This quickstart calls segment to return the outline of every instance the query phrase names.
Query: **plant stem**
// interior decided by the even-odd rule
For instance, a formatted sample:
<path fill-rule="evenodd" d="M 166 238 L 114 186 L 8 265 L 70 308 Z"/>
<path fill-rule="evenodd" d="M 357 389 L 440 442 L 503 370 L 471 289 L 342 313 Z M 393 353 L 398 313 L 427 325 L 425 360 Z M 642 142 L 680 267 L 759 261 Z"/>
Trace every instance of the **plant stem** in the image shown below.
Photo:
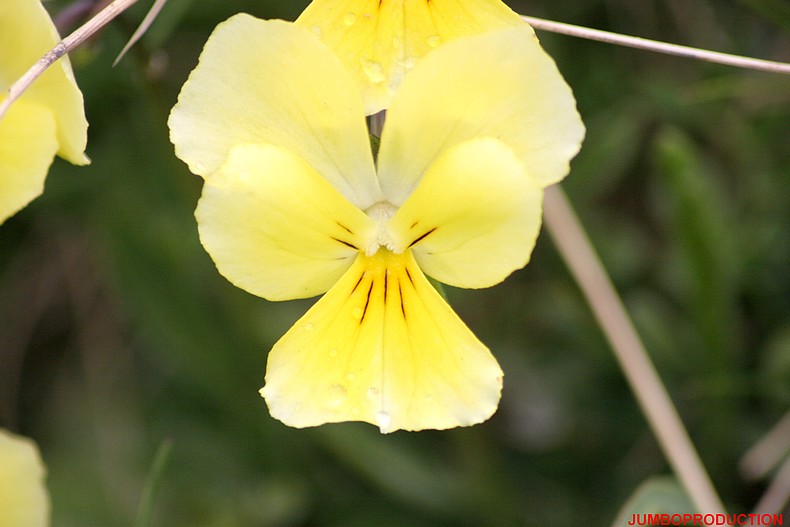
<path fill-rule="evenodd" d="M 700 513 L 724 513 L 724 508 L 684 427 L 681 420 L 624 307 L 593 247 L 564 192 L 559 186 L 546 188 L 544 207 L 545 223 L 558 249 L 582 291 L 609 343 L 659 444 L 673 469 Z"/>

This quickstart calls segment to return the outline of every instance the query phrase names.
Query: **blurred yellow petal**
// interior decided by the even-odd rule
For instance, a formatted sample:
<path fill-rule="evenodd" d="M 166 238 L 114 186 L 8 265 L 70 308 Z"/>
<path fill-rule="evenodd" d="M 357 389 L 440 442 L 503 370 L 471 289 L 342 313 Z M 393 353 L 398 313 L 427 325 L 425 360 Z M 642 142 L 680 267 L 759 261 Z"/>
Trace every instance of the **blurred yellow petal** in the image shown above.
<path fill-rule="evenodd" d="M 361 88 L 367 113 L 371 114 L 389 106 L 390 99 L 405 75 L 419 59 L 440 44 L 462 36 L 474 34 L 497 28 L 525 24 L 517 15 L 499 0 L 314 0 L 295 22 L 307 27 L 337 54 L 352 74 Z"/>
<path fill-rule="evenodd" d="M 511 273 L 527 264 L 541 225 L 542 190 L 510 148 L 496 139 L 482 138 L 460 144 L 446 151 L 428 170 L 415 191 L 393 217 L 390 226 L 399 243 L 395 247 L 396 252 L 411 248 L 420 267 L 425 273 L 443 283 L 464 288 L 489 287 L 502 281 Z"/>
<path fill-rule="evenodd" d="M 332 52 L 312 37 L 306 29 L 281 21 L 263 21 L 241 13 L 217 26 L 203 50 L 199 63 L 183 87 L 169 120 L 171 135 L 178 156 L 187 163 L 193 173 L 208 178 L 223 163 L 233 145 L 249 143 L 272 144 L 289 150 L 304 160 L 354 204 L 363 210 L 381 199 L 371 154 L 361 99 L 351 77 Z"/>
<path fill-rule="evenodd" d="M 387 200 L 397 205 L 403 204 L 431 163 L 447 148 L 477 137 L 494 137 L 506 143 L 524 163 L 529 174 L 543 187 L 561 180 L 569 172 L 569 161 L 578 152 L 584 133 L 584 127 L 576 110 L 574 97 L 551 59 L 542 49 L 530 28 L 524 27 L 500 30 L 456 40 L 440 47 L 423 59 L 405 79 L 388 112 L 381 140 L 378 162 L 380 180 Z"/>
<path fill-rule="evenodd" d="M 55 133 L 56 125 L 52 112 L 44 108 L 21 100 L 15 103 L 0 122 L 0 224 L 43 192 L 45 179 L 58 147 Z"/>
<path fill-rule="evenodd" d="M 2 0 L 0 11 L 0 91 L 5 92 L 10 85 L 20 77 L 47 52 L 59 42 L 60 38 L 47 12 L 39 0 Z M 44 72 L 23 95 L 21 99 L 48 108 L 54 115 L 57 125 L 58 155 L 75 164 L 82 165 L 90 162 L 84 153 L 87 140 L 87 122 L 85 118 L 83 98 L 74 78 L 68 57 L 64 56 Z"/>
<path fill-rule="evenodd" d="M 352 205 L 304 161 L 285 149 L 271 145 L 238 145 L 231 150 L 228 160 L 215 175 L 206 180 L 196 214 L 202 243 L 215 262 L 220 273 L 237 286 L 259 296 L 272 300 L 284 300 L 314 296 L 328 290 L 350 266 L 368 234 L 373 228 L 372 221 L 361 211 Z"/>
<path fill-rule="evenodd" d="M 44 527 L 49 525 L 50 503 L 45 484 L 45 469 L 41 461 L 38 449 L 32 440 L 11 434 L 4 429 L 0 429 L 0 527 Z"/>
<path fill-rule="evenodd" d="M 265 384 L 261 391 L 273 416 L 291 427 L 306 427 L 341 421 L 362 421 L 377 425 L 385 433 L 397 430 L 443 429 L 480 423 L 490 417 L 497 407 L 502 387 L 502 373 L 496 361 L 429 283 L 409 252 L 398 255 L 382 249 L 371 257 L 361 254 L 336 285 L 309 310 L 275 345 L 269 355 Z"/>

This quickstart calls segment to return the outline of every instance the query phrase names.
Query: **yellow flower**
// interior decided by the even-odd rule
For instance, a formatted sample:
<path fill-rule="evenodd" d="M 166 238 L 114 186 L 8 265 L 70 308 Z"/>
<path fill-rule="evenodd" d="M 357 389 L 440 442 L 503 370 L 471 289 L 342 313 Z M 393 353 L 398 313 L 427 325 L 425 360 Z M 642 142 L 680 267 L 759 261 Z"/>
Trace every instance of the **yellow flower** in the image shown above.
<path fill-rule="evenodd" d="M 0 224 L 42 193 L 47 172 L 56 154 L 75 164 L 83 165 L 89 162 L 84 153 L 87 139 L 87 123 L 85 118 L 82 95 L 77 86 L 67 57 L 63 57 L 46 71 L 12 106 L 0 122 Z M 61 40 L 40 0 L 2 0 L 0 7 L 0 100 L 5 98 L 4 92 L 38 60 Z"/>
<path fill-rule="evenodd" d="M 42 527 L 49 524 L 49 499 L 44 482 L 45 470 L 34 442 L 28 439 L 11 434 L 0 428 L 0 527 Z"/>
<path fill-rule="evenodd" d="M 361 88 L 367 114 L 372 114 L 389 106 L 389 102 L 405 75 L 421 57 L 441 44 L 461 37 L 499 28 L 527 25 L 500 0 L 314 0 L 295 22 L 307 27 L 338 55 Z"/>
<path fill-rule="evenodd" d="M 201 240 L 222 274 L 240 288 L 273 301 L 325 294 L 271 349 L 262 393 L 274 417 L 296 428 L 350 420 L 377 424 L 383 432 L 462 426 L 483 422 L 496 410 L 503 376 L 496 361 L 433 288 L 423 273 L 452 286 L 475 289 L 495 285 L 527 263 L 540 226 L 542 188 L 563 178 L 584 134 L 571 92 L 528 28 L 509 28 L 449 42 L 428 55 L 407 76 L 389 108 L 376 162 L 371 154 L 362 101 L 352 78 L 332 52 L 300 26 L 236 15 L 215 29 L 171 114 L 169 124 L 177 155 L 206 180 L 196 214 Z"/>

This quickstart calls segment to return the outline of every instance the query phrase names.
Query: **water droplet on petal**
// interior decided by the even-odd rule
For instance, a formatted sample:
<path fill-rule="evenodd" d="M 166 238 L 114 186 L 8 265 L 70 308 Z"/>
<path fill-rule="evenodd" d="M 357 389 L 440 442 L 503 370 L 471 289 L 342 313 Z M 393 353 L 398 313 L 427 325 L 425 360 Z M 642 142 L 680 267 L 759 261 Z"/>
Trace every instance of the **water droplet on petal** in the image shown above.
<path fill-rule="evenodd" d="M 304 329 L 307 331 L 313 331 L 314 329 L 314 324 L 309 322 L 305 324 Z"/>
<path fill-rule="evenodd" d="M 354 307 L 352 310 L 352 315 L 355 319 L 359 320 L 362 318 L 363 314 L 363 309 L 360 307 Z"/>
<path fill-rule="evenodd" d="M 318 38 L 321 38 L 322 36 L 322 31 L 321 27 L 317 26 L 312 26 L 310 29 L 313 34 Z"/>
<path fill-rule="evenodd" d="M 347 390 L 343 385 L 339 384 L 334 384 L 329 387 L 328 393 L 328 403 L 331 408 L 336 408 L 343 404 L 347 397 Z"/>
<path fill-rule="evenodd" d="M 436 48 L 441 43 L 441 39 L 438 35 L 434 35 L 429 37 L 428 36 L 427 43 L 431 48 Z"/>
<path fill-rule="evenodd" d="M 346 374 L 345 379 L 349 382 L 353 382 L 356 380 L 356 376 L 354 373 L 350 372 Z"/>
<path fill-rule="evenodd" d="M 337 357 L 338 353 L 338 351 L 336 348 L 332 348 L 329 352 L 329 356 L 332 358 L 333 358 Z"/>
<path fill-rule="evenodd" d="M 382 67 L 379 63 L 370 60 L 362 59 L 362 68 L 365 74 L 368 78 L 371 83 L 377 84 L 382 82 L 387 78 Z"/>
<path fill-rule="evenodd" d="M 378 425 L 382 432 L 389 428 L 391 421 L 391 417 L 389 413 L 385 411 L 379 411 L 375 413 L 374 419 L 377 425 Z"/>
<path fill-rule="evenodd" d="M 367 389 L 366 394 L 369 399 L 374 400 L 378 397 L 380 392 L 378 388 L 372 386 Z"/>
<path fill-rule="evenodd" d="M 351 12 L 349 12 L 343 17 L 343 21 L 345 25 L 349 26 L 353 25 L 356 21 L 357 17 L 355 13 Z"/>

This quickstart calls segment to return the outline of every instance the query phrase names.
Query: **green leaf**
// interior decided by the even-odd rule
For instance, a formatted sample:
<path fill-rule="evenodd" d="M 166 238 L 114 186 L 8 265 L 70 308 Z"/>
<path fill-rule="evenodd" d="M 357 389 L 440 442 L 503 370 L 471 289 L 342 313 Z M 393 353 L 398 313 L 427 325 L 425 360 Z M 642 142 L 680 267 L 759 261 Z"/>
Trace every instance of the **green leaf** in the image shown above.
<path fill-rule="evenodd" d="M 670 226 L 669 233 L 678 248 L 679 266 L 672 274 L 680 295 L 684 296 L 706 348 L 705 360 L 718 372 L 726 370 L 733 350 L 737 327 L 735 310 L 739 261 L 734 238 L 733 206 L 721 190 L 721 184 L 704 160 L 702 153 L 686 134 L 675 128 L 667 128 L 659 134 L 655 142 L 655 157 L 662 185 L 667 190 L 666 221 Z"/>
<path fill-rule="evenodd" d="M 615 521 L 611 526 L 616 527 L 622 527 L 633 521 L 633 515 L 654 514 L 693 514 L 697 512 L 686 492 L 674 478 L 674 477 L 653 477 L 642 483 L 627 500 L 618 513 Z"/>
<path fill-rule="evenodd" d="M 151 523 L 151 519 L 155 504 L 155 497 L 173 446 L 173 441 L 169 439 L 165 439 L 160 445 L 155 455 L 154 460 L 148 475 L 145 485 L 134 527 L 150 527 Z"/>

